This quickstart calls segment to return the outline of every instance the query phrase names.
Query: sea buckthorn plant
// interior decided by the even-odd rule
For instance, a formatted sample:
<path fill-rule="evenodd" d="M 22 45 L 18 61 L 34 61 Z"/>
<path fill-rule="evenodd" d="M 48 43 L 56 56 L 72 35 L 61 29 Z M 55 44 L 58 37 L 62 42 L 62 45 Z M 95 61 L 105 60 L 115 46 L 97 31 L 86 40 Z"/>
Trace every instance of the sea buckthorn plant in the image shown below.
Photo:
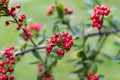
<path fill-rule="evenodd" d="M 32 52 L 33 56 L 39 61 L 31 63 L 33 64 L 37 64 L 38 66 L 38 70 L 36 73 L 36 80 L 64 80 L 63 78 L 59 79 L 54 76 L 54 68 L 52 67 L 57 67 L 59 62 L 67 55 L 65 54 L 72 55 L 68 53 L 70 53 L 74 56 L 76 56 L 75 59 L 71 59 L 67 61 L 73 63 L 75 69 L 71 69 L 70 74 L 78 75 L 76 76 L 78 77 L 74 80 L 104 80 L 104 76 L 104 74 L 97 73 L 99 75 L 95 75 L 98 69 L 100 71 L 98 64 L 103 62 L 102 58 L 98 59 L 99 54 L 103 56 L 111 61 L 113 60 L 116 61 L 120 60 L 120 53 L 119 55 L 120 50 L 118 50 L 118 54 L 114 57 L 111 56 L 104 52 L 103 48 L 108 47 L 104 45 L 107 41 L 110 35 L 113 34 L 119 38 L 120 36 L 119 34 L 120 30 L 119 26 L 120 22 L 119 20 L 114 20 L 114 18 L 112 14 L 112 9 L 106 5 L 101 4 L 98 0 L 91 0 L 87 2 L 84 3 L 83 7 L 86 8 L 84 11 L 89 9 L 90 10 L 85 13 L 89 12 L 90 13 L 89 17 L 87 16 L 90 20 L 86 19 L 85 21 L 78 23 L 71 23 L 72 19 L 71 16 L 74 16 L 75 11 L 74 10 L 70 5 L 70 7 L 66 5 L 65 6 L 59 1 L 55 0 L 55 2 L 49 6 L 45 13 L 48 18 L 51 17 L 55 19 L 53 23 L 53 26 L 51 26 L 52 30 L 50 29 L 51 34 L 46 34 L 49 33 L 44 31 L 48 29 L 49 28 L 44 28 L 44 30 L 41 30 L 44 25 L 44 24 L 39 23 L 35 23 L 31 24 L 28 18 L 27 14 L 19 12 L 23 9 L 22 8 L 21 3 L 15 5 L 9 6 L 10 4 L 10 0 L 0 0 L 0 17 L 7 17 L 5 23 L 4 23 L 7 27 L 12 24 L 16 24 L 15 25 L 16 30 L 20 33 L 21 40 L 25 43 L 22 43 L 22 46 L 15 46 L 15 45 L 5 49 L 5 51 L 1 51 L 0 60 L 0 80 L 20 80 L 12 74 L 15 70 L 14 66 L 17 65 L 18 61 L 21 60 L 21 57 L 28 53 Z M 114 42 L 116 47 L 120 47 L 120 43 L 118 42 Z M 44 52 L 40 52 L 41 48 Z M 105 76 L 105 78 L 108 77 L 110 76 Z M 29 73 L 25 75 L 29 75 Z M 8 34 L 9 36 L 9 31 Z M 28 64 L 23 64 L 26 65 Z"/>

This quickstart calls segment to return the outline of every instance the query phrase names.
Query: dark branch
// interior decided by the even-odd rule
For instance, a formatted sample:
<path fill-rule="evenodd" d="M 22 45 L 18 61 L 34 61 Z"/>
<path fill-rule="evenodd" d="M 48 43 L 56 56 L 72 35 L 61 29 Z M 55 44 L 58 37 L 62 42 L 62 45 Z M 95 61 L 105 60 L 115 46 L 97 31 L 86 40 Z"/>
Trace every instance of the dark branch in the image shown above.
<path fill-rule="evenodd" d="M 26 50 L 20 51 L 18 51 L 14 53 L 15 56 L 27 53 L 38 49 L 45 49 L 47 47 L 44 45 L 40 46 L 39 46 L 31 48 Z"/>
<path fill-rule="evenodd" d="M 104 35 L 108 35 L 120 32 L 120 30 L 112 30 L 103 32 L 96 33 L 88 34 L 83 37 L 91 37 L 101 35 L 101 36 Z"/>
<path fill-rule="evenodd" d="M 14 54 L 15 56 L 24 54 L 38 49 L 45 49 L 46 47 L 46 45 L 41 45 L 43 46 L 39 46 L 31 48 L 26 50 L 20 51 L 16 51 Z M 0 60 L 2 57 L 3 56 L 0 56 Z"/>

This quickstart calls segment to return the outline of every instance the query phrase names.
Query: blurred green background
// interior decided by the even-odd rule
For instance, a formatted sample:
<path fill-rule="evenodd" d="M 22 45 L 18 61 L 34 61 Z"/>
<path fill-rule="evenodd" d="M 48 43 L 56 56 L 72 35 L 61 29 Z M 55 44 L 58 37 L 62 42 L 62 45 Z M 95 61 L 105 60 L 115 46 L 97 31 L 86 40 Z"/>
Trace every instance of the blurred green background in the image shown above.
<path fill-rule="evenodd" d="M 53 1 L 55 0 L 22 0 L 22 9 L 21 13 L 26 13 L 28 18 L 32 18 L 32 23 L 40 23 L 44 24 L 44 28 L 48 29 L 47 32 L 49 34 L 54 21 L 54 18 L 56 17 L 50 17 L 46 16 L 46 12 L 49 5 L 55 2 Z M 22 57 L 20 62 L 15 66 L 15 71 L 13 75 L 15 75 L 16 79 L 17 80 L 36 80 L 37 70 L 38 66 L 36 65 L 30 65 L 30 62 L 33 62 L 37 60 L 31 55 L 33 54 L 27 54 Z M 17 36 L 19 36 L 19 31 L 16 31 L 16 25 L 12 24 L 9 26 L 5 27 L 4 22 L 7 18 L 0 18 L 0 46 L 1 50 L 3 50 L 10 45 L 14 45 L 19 46 L 20 42 L 21 39 Z M 75 56 L 74 52 L 70 51 L 62 60 L 59 61 L 58 65 L 54 68 L 53 73 L 54 77 L 55 75 L 55 80 L 78 80 L 76 76 L 77 75 L 71 75 L 70 72 L 75 69 L 74 68 L 73 63 L 67 63 L 66 60 L 73 58 L 75 58 Z M 106 61 L 103 63 L 97 65 L 99 65 L 99 69 L 97 74 L 101 74 L 105 75 L 105 80 L 120 80 L 120 65 L 115 62 L 112 62 L 102 57 L 103 56 L 99 55 L 98 58 L 102 58 Z M 86 20 L 87 17 L 89 17 L 88 12 L 81 8 L 81 5 L 83 5 L 83 1 L 88 1 L 86 0 L 74 0 L 76 1 L 70 0 L 60 0 L 57 2 L 59 2 L 67 6 L 68 6 L 74 10 L 74 18 L 72 19 L 72 23 L 78 23 L 83 21 Z M 105 46 L 102 50 L 114 56 L 116 54 L 117 54 L 118 47 L 114 46 L 113 42 L 116 41 L 120 40 L 116 37 L 112 35 L 108 38 L 108 39 L 106 43 L 105 42 Z M 112 0 L 114 1 L 108 0 L 100 0 L 102 3 L 112 8 L 114 12 L 113 12 L 116 19 L 120 19 L 120 7 L 119 5 L 120 1 L 118 0 Z M 16 2 L 16 0 L 15 1 L 15 3 L 19 3 L 19 1 Z"/>

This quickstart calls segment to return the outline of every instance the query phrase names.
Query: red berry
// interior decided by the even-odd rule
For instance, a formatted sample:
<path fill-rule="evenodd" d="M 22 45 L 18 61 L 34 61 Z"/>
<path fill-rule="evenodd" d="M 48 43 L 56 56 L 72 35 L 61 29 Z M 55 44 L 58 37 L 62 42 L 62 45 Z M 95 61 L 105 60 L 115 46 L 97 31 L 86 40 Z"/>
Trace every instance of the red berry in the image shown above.
<path fill-rule="evenodd" d="M 49 16 L 53 14 L 53 12 L 49 10 L 47 13 L 48 17 Z"/>
<path fill-rule="evenodd" d="M 0 61 L 0 66 L 3 66 L 4 64 L 3 60 L 1 63 Z"/>
<path fill-rule="evenodd" d="M 25 19 L 26 17 L 25 13 L 24 15 L 23 13 L 21 16 L 21 19 Z"/>
<path fill-rule="evenodd" d="M 10 15 L 11 14 L 11 10 L 8 9 L 7 14 Z"/>
<path fill-rule="evenodd" d="M 12 12 L 11 14 L 13 18 L 14 17 L 16 16 L 16 12 Z"/>
<path fill-rule="evenodd" d="M 6 69 L 2 70 L 2 74 L 6 74 L 6 70 L 4 70 Z"/>
<path fill-rule="evenodd" d="M 5 3 L 7 1 L 5 0 L 1 0 L 2 3 Z"/>
<path fill-rule="evenodd" d="M 12 6 L 11 9 L 12 12 L 15 11 L 16 7 L 14 6 Z"/>
<path fill-rule="evenodd" d="M 5 73 L 3 76 L 2 74 L 2 79 L 5 80 L 9 79 L 8 78 L 8 77 Z"/>
<path fill-rule="evenodd" d="M 8 21 L 5 21 L 6 26 L 10 24 L 11 23 L 7 20 Z"/>
<path fill-rule="evenodd" d="M 11 67 L 7 70 L 10 72 L 13 72 L 14 70 L 15 69 Z"/>
<path fill-rule="evenodd" d="M 50 7 L 50 9 L 54 9 L 56 7 L 55 4 L 51 4 Z"/>
<path fill-rule="evenodd" d="M 22 5 L 18 4 L 16 6 L 17 9 L 21 8 L 21 6 Z"/>
<path fill-rule="evenodd" d="M 15 64 L 15 61 L 13 60 L 10 61 L 11 64 Z"/>
<path fill-rule="evenodd" d="M 10 76 L 10 80 L 14 80 L 16 78 L 14 76 Z"/>

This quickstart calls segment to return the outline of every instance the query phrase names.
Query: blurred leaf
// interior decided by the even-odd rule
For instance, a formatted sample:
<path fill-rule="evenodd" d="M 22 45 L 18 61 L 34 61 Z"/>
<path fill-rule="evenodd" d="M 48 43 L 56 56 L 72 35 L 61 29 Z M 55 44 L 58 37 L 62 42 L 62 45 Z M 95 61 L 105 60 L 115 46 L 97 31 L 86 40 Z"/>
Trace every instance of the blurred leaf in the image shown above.
<path fill-rule="evenodd" d="M 56 33 L 59 32 L 59 28 L 58 25 L 54 25 L 53 30 L 52 31 L 54 35 Z"/>
<path fill-rule="evenodd" d="M 117 46 L 120 46 L 120 43 L 118 42 L 113 43 Z"/>
<path fill-rule="evenodd" d="M 20 48 L 20 50 L 25 50 L 27 46 L 27 43 L 24 43 Z"/>
<path fill-rule="evenodd" d="M 96 63 L 103 63 L 105 61 L 101 60 L 98 59 L 94 61 L 98 62 Z"/>
<path fill-rule="evenodd" d="M 63 57 L 63 55 L 58 55 L 58 59 L 61 60 Z"/>
<path fill-rule="evenodd" d="M 64 6 L 63 5 L 59 3 L 59 5 L 58 3 L 56 8 L 58 13 L 58 17 L 62 18 L 63 20 L 64 14 Z"/>
<path fill-rule="evenodd" d="M 90 50 L 90 45 L 87 45 L 86 49 L 86 53 L 88 53 Z"/>
<path fill-rule="evenodd" d="M 39 41 L 38 44 L 38 45 L 42 44 L 45 40 L 46 39 L 43 39 Z"/>
<path fill-rule="evenodd" d="M 120 35 L 116 33 L 117 34 L 112 34 L 120 38 Z"/>
<path fill-rule="evenodd" d="M 37 61 L 29 63 L 32 65 L 40 63 L 38 62 L 40 61 Z"/>
<path fill-rule="evenodd" d="M 77 53 L 77 57 L 81 58 L 80 57 L 83 59 L 85 59 L 86 57 L 86 56 L 83 49 L 82 49 Z"/>
<path fill-rule="evenodd" d="M 32 51 L 32 53 L 37 59 L 42 60 L 42 59 L 38 52 L 36 51 Z"/>
<path fill-rule="evenodd" d="M 104 75 L 100 75 L 99 78 L 99 80 L 105 80 Z"/>
<path fill-rule="evenodd" d="M 98 66 L 96 65 L 95 64 L 92 71 L 94 72 L 95 75 L 98 69 Z"/>
<path fill-rule="evenodd" d="M 77 60 L 78 59 L 71 59 L 67 60 L 67 62 L 73 62 Z"/>
<path fill-rule="evenodd" d="M 112 56 L 105 54 L 103 54 L 104 57 L 110 60 L 114 59 L 113 58 Z"/>

